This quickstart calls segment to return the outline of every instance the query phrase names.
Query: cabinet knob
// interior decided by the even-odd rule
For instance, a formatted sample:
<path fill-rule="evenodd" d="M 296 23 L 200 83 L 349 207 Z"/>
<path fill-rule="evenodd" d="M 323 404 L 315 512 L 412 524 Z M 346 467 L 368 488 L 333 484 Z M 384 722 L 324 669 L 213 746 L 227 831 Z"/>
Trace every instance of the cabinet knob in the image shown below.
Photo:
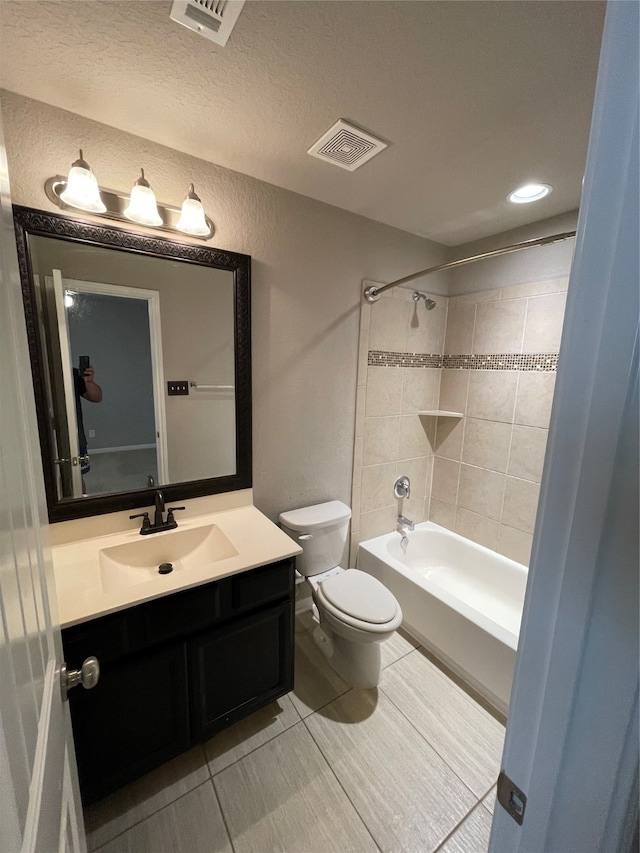
<path fill-rule="evenodd" d="M 67 699 L 69 690 L 81 683 L 85 689 L 90 689 L 96 686 L 99 680 L 100 672 L 100 666 L 96 657 L 90 656 L 83 662 L 82 667 L 78 670 L 68 670 L 66 662 L 62 664 L 60 672 L 62 697 L 65 702 Z"/>

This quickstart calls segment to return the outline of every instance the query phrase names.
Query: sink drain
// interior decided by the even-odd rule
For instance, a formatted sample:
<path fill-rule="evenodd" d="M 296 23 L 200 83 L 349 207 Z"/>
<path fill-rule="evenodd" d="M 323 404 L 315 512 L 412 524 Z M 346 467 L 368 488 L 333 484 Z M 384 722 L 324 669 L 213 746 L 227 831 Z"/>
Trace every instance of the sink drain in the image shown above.
<path fill-rule="evenodd" d="M 163 563 L 159 565 L 158 572 L 163 575 L 171 573 L 173 570 L 173 565 L 170 563 Z"/>

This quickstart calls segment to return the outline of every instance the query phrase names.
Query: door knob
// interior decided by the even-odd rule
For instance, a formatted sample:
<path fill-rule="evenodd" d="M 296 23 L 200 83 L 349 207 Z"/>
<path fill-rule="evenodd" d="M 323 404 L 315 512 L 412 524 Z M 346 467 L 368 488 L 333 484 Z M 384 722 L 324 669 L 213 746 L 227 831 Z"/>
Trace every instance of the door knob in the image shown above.
<path fill-rule="evenodd" d="M 76 457 L 76 456 L 72 457 L 71 460 L 73 466 L 76 467 L 83 464 L 90 462 L 90 457 L 87 453 L 86 455 Z"/>
<path fill-rule="evenodd" d="M 85 689 L 90 689 L 96 686 L 99 680 L 100 672 L 100 666 L 96 657 L 90 655 L 83 663 L 81 668 L 77 670 L 68 670 L 66 662 L 62 664 L 60 672 L 61 682 L 61 688 L 63 701 L 67 700 L 69 690 L 81 683 Z"/>

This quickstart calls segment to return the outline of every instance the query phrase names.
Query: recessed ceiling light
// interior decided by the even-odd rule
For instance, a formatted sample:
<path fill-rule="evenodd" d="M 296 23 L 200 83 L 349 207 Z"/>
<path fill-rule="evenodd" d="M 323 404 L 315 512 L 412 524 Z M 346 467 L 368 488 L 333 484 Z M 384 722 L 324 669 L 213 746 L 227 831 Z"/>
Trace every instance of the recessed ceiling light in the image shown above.
<path fill-rule="evenodd" d="M 542 199 L 552 192 L 552 188 L 549 184 L 530 183 L 522 186 L 512 192 L 508 197 L 511 202 L 521 204 L 533 202 Z"/>

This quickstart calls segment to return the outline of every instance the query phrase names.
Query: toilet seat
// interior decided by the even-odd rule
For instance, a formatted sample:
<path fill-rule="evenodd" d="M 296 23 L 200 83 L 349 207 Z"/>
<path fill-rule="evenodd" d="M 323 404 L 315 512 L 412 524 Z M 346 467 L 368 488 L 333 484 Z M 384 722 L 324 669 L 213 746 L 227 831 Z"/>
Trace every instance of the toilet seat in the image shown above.
<path fill-rule="evenodd" d="M 398 627 L 402 620 L 402 613 L 395 598 L 389 590 L 373 576 L 356 569 L 350 569 L 330 576 L 317 585 L 315 591 L 318 602 L 331 615 L 343 623 L 366 632 L 375 633 L 385 633 Z"/>

